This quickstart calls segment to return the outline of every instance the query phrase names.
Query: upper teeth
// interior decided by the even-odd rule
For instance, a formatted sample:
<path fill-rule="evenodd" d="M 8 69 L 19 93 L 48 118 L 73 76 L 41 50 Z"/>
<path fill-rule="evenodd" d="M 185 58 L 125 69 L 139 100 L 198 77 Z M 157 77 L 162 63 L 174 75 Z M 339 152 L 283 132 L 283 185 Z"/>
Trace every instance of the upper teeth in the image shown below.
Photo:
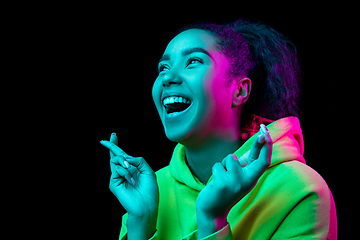
<path fill-rule="evenodd" d="M 165 105 L 175 103 L 185 103 L 189 104 L 191 103 L 190 100 L 187 99 L 183 97 L 171 96 L 172 97 L 168 97 L 163 100 L 163 104 Z"/>

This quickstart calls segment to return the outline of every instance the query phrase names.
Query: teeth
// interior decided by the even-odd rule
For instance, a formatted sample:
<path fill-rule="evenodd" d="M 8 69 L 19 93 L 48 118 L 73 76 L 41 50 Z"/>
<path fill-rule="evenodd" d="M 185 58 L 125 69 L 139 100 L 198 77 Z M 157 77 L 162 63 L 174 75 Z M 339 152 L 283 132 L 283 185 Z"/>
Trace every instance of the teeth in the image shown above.
<path fill-rule="evenodd" d="M 187 99 L 183 97 L 173 96 L 169 97 L 168 97 L 163 100 L 163 104 L 165 105 L 175 103 L 184 103 L 189 104 L 191 103 L 190 100 Z"/>

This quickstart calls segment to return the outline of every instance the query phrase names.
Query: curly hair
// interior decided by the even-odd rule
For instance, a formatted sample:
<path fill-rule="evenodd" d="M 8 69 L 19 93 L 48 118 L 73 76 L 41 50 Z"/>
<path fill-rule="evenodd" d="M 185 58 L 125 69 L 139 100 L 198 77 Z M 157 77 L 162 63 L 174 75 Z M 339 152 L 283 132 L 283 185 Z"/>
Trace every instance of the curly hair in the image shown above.
<path fill-rule="evenodd" d="M 299 103 L 301 92 L 301 76 L 300 65 L 297 56 L 297 51 L 293 43 L 283 35 L 269 26 L 259 22 L 241 19 L 222 25 L 207 23 L 198 23 L 192 24 L 180 29 L 177 34 L 190 29 L 200 29 L 205 30 L 211 33 L 216 37 L 216 41 L 218 48 L 227 58 L 230 64 L 229 74 L 230 80 L 240 76 L 250 78 L 252 82 L 252 88 L 250 96 L 242 111 L 242 118 L 245 118 L 251 114 L 255 114 L 265 118 L 274 120 L 289 116 L 298 116 L 300 112 Z"/>

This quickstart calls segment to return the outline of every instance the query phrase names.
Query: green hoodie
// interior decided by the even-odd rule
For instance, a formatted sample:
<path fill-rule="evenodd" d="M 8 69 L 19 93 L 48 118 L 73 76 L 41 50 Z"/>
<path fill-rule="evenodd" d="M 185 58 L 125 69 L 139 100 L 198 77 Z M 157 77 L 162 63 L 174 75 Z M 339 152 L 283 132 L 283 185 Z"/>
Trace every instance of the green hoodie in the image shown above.
<path fill-rule="evenodd" d="M 320 175 L 306 164 L 303 156 L 304 148 L 302 132 L 300 127 L 299 120 L 295 117 L 287 117 L 276 121 L 268 125 L 269 132 L 274 143 L 271 165 L 259 179 L 255 187 L 231 209 L 227 217 L 228 223 L 226 227 L 204 239 L 329 239 L 337 239 L 337 224 L 334 200 L 327 185 Z M 182 239 L 197 240 L 196 199 L 199 193 L 205 186 L 191 172 L 185 161 L 185 147 L 179 143 L 175 149 L 171 160 L 168 166 L 156 172 L 160 195 L 157 225 L 157 230 L 151 239 L 178 240 Z M 238 158 L 250 149 L 257 133 L 248 139 L 235 153 Z M 126 239 L 127 230 L 126 225 L 127 213 L 123 217 L 120 239 Z"/>

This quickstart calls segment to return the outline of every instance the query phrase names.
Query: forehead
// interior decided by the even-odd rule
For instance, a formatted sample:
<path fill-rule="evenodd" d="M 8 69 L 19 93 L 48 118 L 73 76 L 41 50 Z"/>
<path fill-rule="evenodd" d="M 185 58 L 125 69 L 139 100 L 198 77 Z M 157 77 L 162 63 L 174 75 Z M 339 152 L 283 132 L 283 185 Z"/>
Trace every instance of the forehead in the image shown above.
<path fill-rule="evenodd" d="M 191 29 L 180 33 L 170 41 L 166 49 L 165 50 L 164 54 L 169 54 L 171 55 L 179 53 L 186 49 L 192 48 L 196 48 L 196 47 L 205 49 L 210 53 L 214 53 L 218 52 L 218 50 L 216 46 L 215 37 L 206 31 L 205 30 L 197 29 Z"/>

